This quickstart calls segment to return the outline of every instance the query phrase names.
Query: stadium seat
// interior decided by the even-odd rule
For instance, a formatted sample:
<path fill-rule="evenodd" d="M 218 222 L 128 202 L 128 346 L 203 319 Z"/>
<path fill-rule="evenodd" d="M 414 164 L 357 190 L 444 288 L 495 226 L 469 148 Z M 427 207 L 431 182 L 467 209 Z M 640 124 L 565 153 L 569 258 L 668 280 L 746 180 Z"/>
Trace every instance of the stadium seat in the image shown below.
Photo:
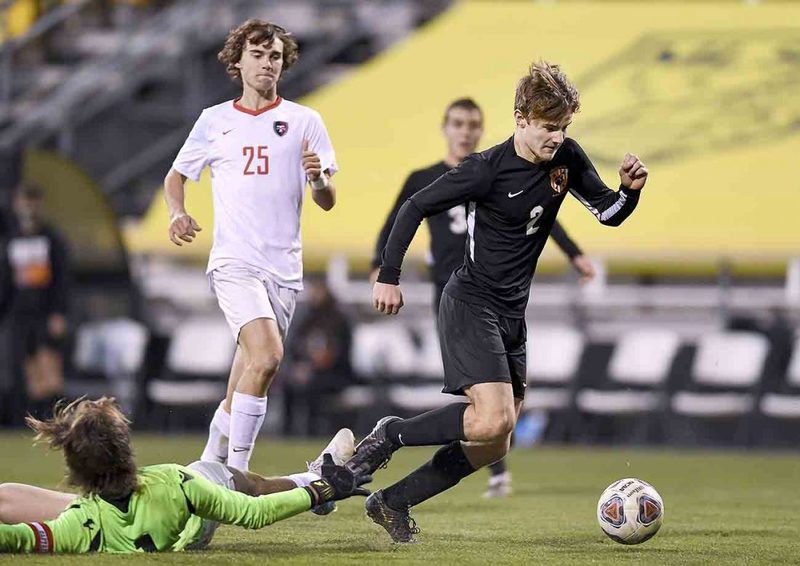
<path fill-rule="evenodd" d="M 762 439 L 765 443 L 774 442 L 786 442 L 793 445 L 797 445 L 798 431 L 796 426 L 800 421 L 800 337 L 796 337 L 788 367 L 784 374 L 780 376 L 775 388 L 765 391 L 759 403 L 760 415 L 770 421 L 762 432 Z M 794 422 L 794 427 L 790 426 Z"/>
<path fill-rule="evenodd" d="M 412 332 L 418 340 L 417 352 L 414 358 L 416 362 L 416 366 L 414 370 L 421 378 L 433 381 L 440 384 L 444 376 L 444 371 L 438 335 L 435 323 L 432 318 L 427 319 L 412 327 Z"/>
<path fill-rule="evenodd" d="M 403 416 L 411 416 L 442 407 L 453 402 L 464 402 L 464 398 L 442 393 L 442 385 L 394 385 L 389 388 L 388 397 L 393 411 Z"/>
<path fill-rule="evenodd" d="M 135 404 L 136 384 L 137 377 L 142 367 L 149 337 L 149 333 L 146 327 L 138 321 L 125 318 L 86 322 L 76 330 L 72 362 L 72 371 L 65 383 L 66 392 L 69 397 L 78 397 L 84 395 L 95 397 L 108 394 L 115 396 L 125 412 L 130 412 Z"/>
<path fill-rule="evenodd" d="M 766 393 L 762 398 L 760 404 L 761 411 L 766 415 L 775 418 L 789 418 L 791 419 L 800 418 L 800 338 L 797 338 L 794 348 L 791 361 L 786 374 L 785 389 L 786 393 Z"/>
<path fill-rule="evenodd" d="M 360 324 L 354 328 L 351 352 L 351 364 L 357 375 L 367 381 L 388 379 L 392 377 L 401 377 L 414 373 L 416 362 L 416 349 L 407 328 L 404 324 L 393 321 Z"/>
<path fill-rule="evenodd" d="M 667 379 L 680 343 L 680 338 L 675 331 L 661 329 L 643 328 L 628 332 L 619 338 L 614 347 L 605 379 L 601 379 L 597 386 L 584 389 L 576 394 L 577 409 L 585 415 L 614 419 L 628 425 L 631 417 L 641 418 L 645 415 L 655 415 L 663 409 Z M 631 426 L 614 427 L 632 433 L 623 435 L 632 440 L 647 440 L 654 421 L 650 420 Z"/>
<path fill-rule="evenodd" d="M 405 376 L 412 371 L 415 357 L 415 348 L 407 328 L 395 320 L 360 324 L 354 327 L 350 356 L 351 366 L 359 383 L 345 387 L 340 394 L 333 399 L 331 410 L 337 413 L 352 413 L 351 427 L 357 430 L 366 430 L 374 424 L 375 416 L 388 410 L 389 406 L 386 392 L 387 382 L 400 376 Z"/>
<path fill-rule="evenodd" d="M 194 410 L 200 407 L 210 411 L 225 397 L 227 380 L 236 346 L 226 322 L 221 316 L 205 316 L 191 316 L 176 327 L 170 343 L 163 375 L 148 380 L 146 387 L 147 400 L 151 410 L 162 408 L 167 409 L 167 427 L 171 424 L 182 425 L 176 421 L 178 412 L 175 410 L 182 408 Z M 211 416 L 201 415 L 205 421 Z"/>
<path fill-rule="evenodd" d="M 563 440 L 568 434 L 571 423 L 574 419 L 574 389 L 584 351 L 584 337 L 579 331 L 572 327 L 564 325 L 529 325 L 527 336 L 527 388 L 522 412 L 538 412 L 547 422 L 545 436 L 551 440 Z"/>
<path fill-rule="evenodd" d="M 581 333 L 572 327 L 564 326 L 533 326 L 528 329 L 527 346 L 527 377 L 528 387 L 525 398 L 524 410 L 537 410 L 550 411 L 567 409 L 572 403 L 572 384 L 577 372 L 584 346 L 584 339 Z"/>
<path fill-rule="evenodd" d="M 754 389 L 760 384 L 769 347 L 768 341 L 763 335 L 752 332 L 735 331 L 714 333 L 704 336 L 698 341 L 696 354 L 692 366 L 689 388 L 674 393 L 671 402 L 671 409 L 675 417 L 673 424 L 683 429 L 682 440 L 697 441 L 700 433 L 699 422 L 688 422 L 702 420 L 735 426 L 735 431 L 723 430 L 721 439 L 729 439 L 733 435 L 738 442 L 743 441 L 745 418 L 750 415 L 755 405 Z"/>

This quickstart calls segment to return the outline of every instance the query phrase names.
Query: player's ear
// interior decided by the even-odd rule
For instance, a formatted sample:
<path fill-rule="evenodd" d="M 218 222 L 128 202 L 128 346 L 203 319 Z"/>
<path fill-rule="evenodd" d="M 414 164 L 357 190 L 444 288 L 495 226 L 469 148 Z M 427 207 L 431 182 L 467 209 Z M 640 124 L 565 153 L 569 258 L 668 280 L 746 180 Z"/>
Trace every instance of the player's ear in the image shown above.
<path fill-rule="evenodd" d="M 519 109 L 515 109 L 514 114 L 515 122 L 518 127 L 523 127 L 527 126 L 529 122 L 525 118 L 523 114 Z"/>

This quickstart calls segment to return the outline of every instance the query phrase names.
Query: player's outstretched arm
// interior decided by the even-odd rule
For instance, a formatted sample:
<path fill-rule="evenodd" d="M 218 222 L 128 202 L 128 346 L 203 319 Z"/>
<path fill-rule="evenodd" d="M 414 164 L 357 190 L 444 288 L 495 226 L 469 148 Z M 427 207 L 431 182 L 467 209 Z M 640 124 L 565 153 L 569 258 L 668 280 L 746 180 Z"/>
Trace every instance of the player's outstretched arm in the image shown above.
<path fill-rule="evenodd" d="M 87 529 L 84 525 L 90 518 L 77 503 L 63 512 L 55 520 L 38 522 L 36 521 L 11 525 L 0 525 L 0 553 L 83 553 L 88 552 L 100 541 L 95 539 L 98 535 L 97 531 Z"/>
<path fill-rule="evenodd" d="M 412 196 L 416 193 L 416 185 L 414 181 L 415 172 L 408 176 L 389 213 L 379 233 L 375 247 L 375 251 L 371 263 L 370 281 L 373 285 L 377 279 L 378 273 L 381 263 L 382 254 L 387 242 L 392 228 L 402 205 Z"/>
<path fill-rule="evenodd" d="M 472 155 L 409 199 L 400 208 L 383 251 L 381 267 L 373 291 L 373 305 L 381 312 L 388 314 L 396 314 L 403 305 L 399 282 L 402 263 L 408 248 L 422 220 L 429 217 L 471 200 L 479 200 L 491 189 L 491 173 L 487 164 L 481 157 Z"/>
<path fill-rule="evenodd" d="M 186 211 L 184 206 L 185 196 L 185 186 L 186 177 L 173 168 L 169 172 L 165 178 L 164 185 L 165 198 L 168 208 L 170 221 L 169 228 L 169 238 L 175 245 L 182 246 L 181 240 L 188 243 L 192 242 L 198 232 L 203 230 L 197 223 Z"/>
<path fill-rule="evenodd" d="M 355 495 L 365 495 L 369 493 L 360 486 L 372 479 L 368 476 L 357 478 L 346 468 L 339 466 L 332 466 L 332 461 L 326 461 L 322 469 L 323 477 L 308 486 L 257 497 L 253 497 L 218 486 L 194 474 L 191 470 L 183 469 L 183 473 L 186 478 L 182 484 L 182 488 L 196 515 L 206 519 L 250 529 L 258 529 L 306 511 L 319 504 L 328 501 L 339 500 Z"/>

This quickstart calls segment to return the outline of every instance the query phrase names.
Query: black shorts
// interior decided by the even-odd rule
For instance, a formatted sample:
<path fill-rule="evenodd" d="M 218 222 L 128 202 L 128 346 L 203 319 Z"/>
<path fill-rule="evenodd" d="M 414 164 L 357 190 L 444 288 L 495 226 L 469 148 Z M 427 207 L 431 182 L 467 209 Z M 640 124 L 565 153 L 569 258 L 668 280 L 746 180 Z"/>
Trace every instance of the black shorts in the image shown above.
<path fill-rule="evenodd" d="M 443 392 L 463 396 L 465 388 L 478 383 L 500 382 L 511 383 L 515 399 L 524 399 L 526 384 L 526 319 L 509 318 L 497 314 L 487 307 L 464 302 L 444 292 L 441 298 L 438 319 L 438 329 L 445 375 Z"/>

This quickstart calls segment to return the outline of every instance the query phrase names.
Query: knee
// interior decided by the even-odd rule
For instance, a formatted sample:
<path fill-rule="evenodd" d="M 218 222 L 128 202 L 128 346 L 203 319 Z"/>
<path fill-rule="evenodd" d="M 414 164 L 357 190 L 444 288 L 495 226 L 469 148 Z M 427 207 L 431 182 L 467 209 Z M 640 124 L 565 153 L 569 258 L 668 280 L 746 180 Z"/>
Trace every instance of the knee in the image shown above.
<path fill-rule="evenodd" d="M 470 440 L 489 442 L 496 442 L 500 446 L 506 446 L 506 452 L 508 443 L 507 439 L 513 430 L 515 423 L 515 414 L 512 408 L 507 410 L 489 412 L 482 414 L 478 414 L 473 432 L 474 438 L 470 438 Z"/>
<path fill-rule="evenodd" d="M 278 371 L 283 358 L 283 350 L 279 351 L 267 352 L 252 357 L 249 363 L 249 369 L 261 379 L 266 380 L 270 380 Z"/>

